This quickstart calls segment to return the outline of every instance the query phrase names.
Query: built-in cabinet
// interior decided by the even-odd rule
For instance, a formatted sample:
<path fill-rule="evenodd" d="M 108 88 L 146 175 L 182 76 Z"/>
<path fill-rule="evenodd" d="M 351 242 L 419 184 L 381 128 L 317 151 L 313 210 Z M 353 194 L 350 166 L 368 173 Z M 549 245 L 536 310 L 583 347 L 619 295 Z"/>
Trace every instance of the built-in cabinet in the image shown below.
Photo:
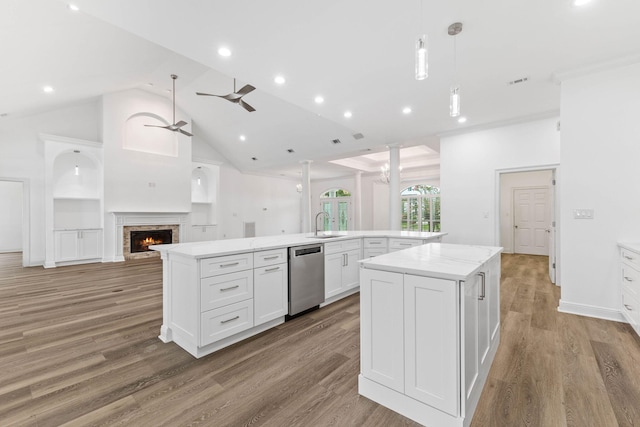
<path fill-rule="evenodd" d="M 364 237 L 363 240 L 363 258 L 369 258 L 381 255 L 387 253 L 387 237 Z"/>
<path fill-rule="evenodd" d="M 191 177 L 191 210 L 190 223 L 191 221 L 190 233 L 188 241 L 209 241 L 217 239 L 217 229 L 216 225 L 217 219 L 217 196 L 219 189 L 219 165 L 211 164 L 203 162 L 194 162 Z"/>
<path fill-rule="evenodd" d="M 361 238 L 355 238 L 357 239 L 343 240 L 325 243 L 324 247 L 325 253 L 325 301 L 359 286 L 359 266 L 357 261 L 361 259 Z"/>
<path fill-rule="evenodd" d="M 288 302 L 288 271 L 287 254 L 286 249 L 278 249 L 274 250 L 254 252 L 254 311 L 255 327 L 269 321 L 280 318 L 287 314 Z"/>
<path fill-rule="evenodd" d="M 58 230 L 54 231 L 55 245 L 55 262 L 61 262 L 88 260 L 101 258 L 102 254 L 102 229 L 82 229 L 80 230 Z"/>
<path fill-rule="evenodd" d="M 636 333 L 640 335 L 640 244 L 631 245 L 621 244 L 620 255 L 620 259 L 622 286 L 622 304 L 621 311 L 628 323 L 632 326 Z"/>
<path fill-rule="evenodd" d="M 400 267 L 395 271 L 387 271 L 365 266 L 361 270 L 361 374 L 359 380 L 359 390 L 361 394 L 398 412 L 424 425 L 443 426 L 469 426 L 499 343 L 499 295 L 500 265 L 499 258 L 494 256 L 476 272 L 461 280 L 402 273 Z"/>

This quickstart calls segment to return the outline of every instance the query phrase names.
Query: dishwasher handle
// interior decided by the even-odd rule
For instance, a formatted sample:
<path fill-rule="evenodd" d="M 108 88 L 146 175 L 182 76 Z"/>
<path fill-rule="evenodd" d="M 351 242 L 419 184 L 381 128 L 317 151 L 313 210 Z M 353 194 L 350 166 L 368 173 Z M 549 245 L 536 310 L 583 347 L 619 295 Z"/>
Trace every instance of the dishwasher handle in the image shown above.
<path fill-rule="evenodd" d="M 323 253 L 323 245 L 314 245 L 310 246 L 291 248 L 293 249 L 291 257 L 295 258 L 310 255 L 319 254 Z"/>

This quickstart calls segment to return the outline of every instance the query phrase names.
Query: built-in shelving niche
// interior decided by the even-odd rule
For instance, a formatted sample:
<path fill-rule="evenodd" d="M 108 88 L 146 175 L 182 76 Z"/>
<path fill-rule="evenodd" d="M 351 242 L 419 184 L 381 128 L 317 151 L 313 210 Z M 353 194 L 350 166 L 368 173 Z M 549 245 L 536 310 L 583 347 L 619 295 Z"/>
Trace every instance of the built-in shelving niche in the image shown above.
<path fill-rule="evenodd" d="M 191 177 L 191 230 L 190 241 L 204 241 L 217 239 L 216 221 L 217 219 L 217 194 L 219 186 L 219 166 L 204 163 L 194 162 Z"/>

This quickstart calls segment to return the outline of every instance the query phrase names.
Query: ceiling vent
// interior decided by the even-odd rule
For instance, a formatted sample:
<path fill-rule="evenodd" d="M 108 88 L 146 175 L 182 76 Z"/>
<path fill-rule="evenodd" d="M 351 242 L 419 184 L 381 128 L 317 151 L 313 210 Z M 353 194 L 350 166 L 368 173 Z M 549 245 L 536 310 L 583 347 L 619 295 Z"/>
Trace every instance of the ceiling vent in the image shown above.
<path fill-rule="evenodd" d="M 527 77 L 524 77 L 514 80 L 508 82 L 509 85 L 514 85 L 524 83 L 528 81 L 530 79 Z"/>
<path fill-rule="evenodd" d="M 359 140 L 364 138 L 364 135 L 361 133 L 356 133 L 352 135 L 355 140 Z"/>
<path fill-rule="evenodd" d="M 251 158 L 253 161 L 257 161 L 258 160 L 257 157 L 253 157 Z"/>
<path fill-rule="evenodd" d="M 332 142 L 334 144 L 340 144 L 341 142 L 340 140 L 336 138 L 337 139 L 333 139 Z"/>
<path fill-rule="evenodd" d="M 288 151 L 286 152 L 290 153 L 294 153 L 295 152 L 294 149 L 291 148 L 286 150 Z"/>

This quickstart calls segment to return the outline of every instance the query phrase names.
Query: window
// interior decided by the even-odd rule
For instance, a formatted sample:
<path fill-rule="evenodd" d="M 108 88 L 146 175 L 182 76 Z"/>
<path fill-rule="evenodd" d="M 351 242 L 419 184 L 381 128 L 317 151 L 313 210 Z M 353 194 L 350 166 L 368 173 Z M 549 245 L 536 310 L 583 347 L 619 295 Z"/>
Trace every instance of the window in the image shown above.
<path fill-rule="evenodd" d="M 401 193 L 401 214 L 402 230 L 432 232 L 438 232 L 441 230 L 440 223 L 440 188 L 426 185 L 416 185 L 405 188 Z"/>
<path fill-rule="evenodd" d="M 335 188 L 327 191 L 320 196 L 321 200 L 321 210 L 327 213 L 324 217 L 324 231 L 346 231 L 349 229 L 349 225 L 351 214 L 351 195 L 349 191 Z"/>

